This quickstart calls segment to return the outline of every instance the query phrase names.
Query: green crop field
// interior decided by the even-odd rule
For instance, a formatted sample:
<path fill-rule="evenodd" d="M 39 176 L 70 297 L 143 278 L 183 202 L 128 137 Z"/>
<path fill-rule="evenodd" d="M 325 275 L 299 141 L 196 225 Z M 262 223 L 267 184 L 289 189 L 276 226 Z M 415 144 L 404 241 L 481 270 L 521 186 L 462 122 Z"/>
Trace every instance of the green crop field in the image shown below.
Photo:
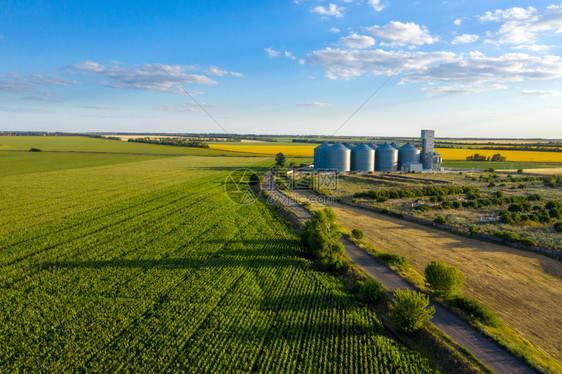
<path fill-rule="evenodd" d="M 31 147 L 46 151 L 116 153 L 146 154 L 157 155 L 215 155 L 213 156 L 227 155 L 244 156 L 242 149 L 238 152 L 186 147 L 148 144 L 77 136 L 0 136 L 0 151 L 7 150 L 16 151 L 28 151 Z"/>
<path fill-rule="evenodd" d="M 391 373 L 434 372 L 426 360 L 392 340 L 374 313 L 357 301 L 336 278 L 314 269 L 308 261 L 299 256 L 300 241 L 262 201 L 247 205 L 235 205 L 224 192 L 224 181 L 230 171 L 242 166 L 266 167 L 273 160 L 264 158 L 187 156 L 146 159 L 138 156 L 110 159 L 98 154 L 76 159 L 74 166 L 69 159 L 27 153 L 11 157 L 0 180 L 0 372 L 218 372 L 308 372 Z M 29 157 L 41 157 L 42 166 L 33 167 Z M 45 167 L 58 160 L 60 166 Z M 72 147 L 61 143 L 52 147 Z M 47 148 L 48 142 L 36 145 Z M 0 152 L 1 159 L 9 152 Z"/>
<path fill-rule="evenodd" d="M 146 160 L 168 157 L 169 156 L 147 155 L 110 154 L 75 153 L 59 152 L 2 152 L 0 155 L 0 177 L 14 175 L 43 172 L 99 166 L 141 161 Z"/>

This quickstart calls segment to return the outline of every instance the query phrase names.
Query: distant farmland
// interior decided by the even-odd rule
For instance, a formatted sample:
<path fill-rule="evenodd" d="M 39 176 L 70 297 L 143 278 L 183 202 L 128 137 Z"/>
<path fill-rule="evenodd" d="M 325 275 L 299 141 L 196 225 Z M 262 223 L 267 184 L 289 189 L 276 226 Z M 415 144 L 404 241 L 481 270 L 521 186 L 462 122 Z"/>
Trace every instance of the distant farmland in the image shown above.
<path fill-rule="evenodd" d="M 523 151 L 503 150 L 466 149 L 444 148 L 436 148 L 440 153 L 444 160 L 449 161 L 464 160 L 468 157 L 477 153 L 483 156 L 490 157 L 498 153 L 507 158 L 507 161 L 520 162 L 543 162 L 562 163 L 562 152 Z M 313 150 L 318 145 L 258 145 L 244 144 L 243 146 L 237 145 L 215 143 L 210 145 L 211 149 L 230 151 L 246 152 L 264 155 L 274 155 L 281 151 L 285 156 L 294 157 L 313 157 Z"/>

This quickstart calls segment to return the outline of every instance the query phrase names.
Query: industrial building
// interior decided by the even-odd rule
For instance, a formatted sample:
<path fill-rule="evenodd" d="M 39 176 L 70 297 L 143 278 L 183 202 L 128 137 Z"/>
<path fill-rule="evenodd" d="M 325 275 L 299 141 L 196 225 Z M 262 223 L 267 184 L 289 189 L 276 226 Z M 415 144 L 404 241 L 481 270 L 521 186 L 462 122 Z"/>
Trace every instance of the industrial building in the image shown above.
<path fill-rule="evenodd" d="M 381 145 L 367 144 L 362 143 L 357 145 L 336 143 L 332 145 L 326 142 L 314 149 L 314 170 L 328 170 L 342 172 L 358 171 L 356 172 L 391 171 L 419 172 L 423 170 L 441 170 L 442 159 L 434 149 L 435 132 L 431 130 L 421 130 L 422 151 L 408 143 L 399 148 L 395 143 L 389 144 L 385 143 Z"/>

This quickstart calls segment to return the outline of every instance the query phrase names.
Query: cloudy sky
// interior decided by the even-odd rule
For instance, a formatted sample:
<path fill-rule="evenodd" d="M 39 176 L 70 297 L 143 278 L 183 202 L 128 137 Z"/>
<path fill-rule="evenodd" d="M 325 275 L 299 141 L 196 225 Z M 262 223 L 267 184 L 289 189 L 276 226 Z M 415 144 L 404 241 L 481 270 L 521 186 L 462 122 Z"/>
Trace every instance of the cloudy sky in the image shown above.
<path fill-rule="evenodd" d="M 481 0 L 443 1 L 355 0 L 171 1 L 37 1 L 3 0 L 0 6 L 0 130 L 253 133 L 264 134 L 313 134 L 418 136 L 421 128 L 435 129 L 438 136 L 463 137 L 527 137 L 562 138 L 562 2 Z"/>

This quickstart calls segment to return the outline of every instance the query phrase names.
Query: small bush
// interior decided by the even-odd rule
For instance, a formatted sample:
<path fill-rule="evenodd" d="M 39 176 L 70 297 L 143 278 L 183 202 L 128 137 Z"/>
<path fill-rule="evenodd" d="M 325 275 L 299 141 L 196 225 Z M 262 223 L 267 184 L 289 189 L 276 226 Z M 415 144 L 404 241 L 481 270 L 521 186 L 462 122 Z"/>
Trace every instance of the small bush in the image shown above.
<path fill-rule="evenodd" d="M 482 323 L 488 326 L 494 327 L 498 327 L 502 324 L 498 317 L 491 312 L 488 308 L 477 301 L 468 297 L 462 296 L 456 296 L 449 300 L 449 302 L 451 305 L 461 310 L 468 315 Z"/>
<path fill-rule="evenodd" d="M 520 212 L 524 210 L 522 205 L 517 203 L 514 203 L 509 205 L 507 210 L 510 212 Z"/>
<path fill-rule="evenodd" d="M 537 244 L 534 240 L 527 238 L 522 238 L 521 240 L 520 238 L 520 243 L 526 246 L 536 246 Z"/>
<path fill-rule="evenodd" d="M 493 234 L 493 236 L 508 242 L 515 242 L 519 241 L 519 238 L 515 234 L 511 232 L 504 231 L 502 232 L 497 232 Z"/>
<path fill-rule="evenodd" d="M 523 169 L 518 169 L 517 172 L 518 173 L 520 174 L 523 173 Z"/>
<path fill-rule="evenodd" d="M 431 210 L 430 206 L 426 204 L 422 204 L 424 205 L 421 205 L 415 208 L 418 210 L 423 212 L 427 212 Z"/>
<path fill-rule="evenodd" d="M 29 149 L 29 152 L 42 152 L 42 150 L 38 148 L 33 147 Z"/>
<path fill-rule="evenodd" d="M 406 270 L 409 266 L 409 265 L 406 258 L 400 255 L 387 253 L 382 253 L 384 254 L 379 255 L 379 258 L 389 264 L 391 264 L 397 267 L 402 270 Z"/>
<path fill-rule="evenodd" d="M 457 267 L 447 265 L 442 261 L 432 261 L 425 269 L 425 277 L 429 286 L 436 295 L 447 297 L 454 294 L 463 287 L 465 276 Z"/>
<path fill-rule="evenodd" d="M 383 286 L 379 281 L 372 278 L 368 278 L 365 282 L 359 282 L 359 294 L 360 298 L 364 301 L 372 304 L 376 304 L 380 299 L 382 295 L 383 290 Z"/>
<path fill-rule="evenodd" d="M 353 229 L 351 233 L 353 238 L 358 239 L 358 240 L 363 239 L 364 233 L 359 229 Z"/>
<path fill-rule="evenodd" d="M 394 293 L 394 299 L 389 305 L 390 311 L 390 317 L 396 327 L 406 333 L 412 333 L 420 328 L 432 318 L 435 312 L 435 308 L 433 306 L 429 307 L 429 296 L 413 291 L 397 289 Z"/>
<path fill-rule="evenodd" d="M 468 227 L 468 234 L 471 236 L 475 235 L 478 231 L 478 228 L 476 226 L 472 225 Z"/>
<path fill-rule="evenodd" d="M 443 225 L 448 223 L 447 222 L 442 216 L 437 216 L 434 220 L 435 223 Z"/>
<path fill-rule="evenodd" d="M 560 232 L 562 232 L 562 222 L 557 222 L 553 227 L 555 231 Z"/>
<path fill-rule="evenodd" d="M 549 201 L 545 204 L 545 208 L 548 209 L 562 209 L 562 203 L 561 203 L 557 201 Z"/>

